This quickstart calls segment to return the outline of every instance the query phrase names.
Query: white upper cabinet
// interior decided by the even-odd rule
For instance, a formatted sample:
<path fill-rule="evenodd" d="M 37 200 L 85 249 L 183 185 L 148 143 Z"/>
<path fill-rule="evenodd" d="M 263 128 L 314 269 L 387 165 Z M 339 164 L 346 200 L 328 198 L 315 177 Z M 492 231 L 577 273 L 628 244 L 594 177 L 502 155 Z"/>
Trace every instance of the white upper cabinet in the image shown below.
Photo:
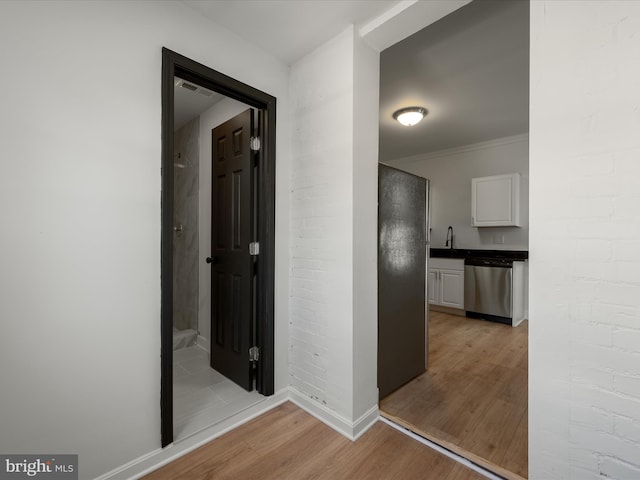
<path fill-rule="evenodd" d="M 520 226 L 520 173 L 510 174 L 476 178 L 472 178 L 472 226 L 479 227 Z"/>

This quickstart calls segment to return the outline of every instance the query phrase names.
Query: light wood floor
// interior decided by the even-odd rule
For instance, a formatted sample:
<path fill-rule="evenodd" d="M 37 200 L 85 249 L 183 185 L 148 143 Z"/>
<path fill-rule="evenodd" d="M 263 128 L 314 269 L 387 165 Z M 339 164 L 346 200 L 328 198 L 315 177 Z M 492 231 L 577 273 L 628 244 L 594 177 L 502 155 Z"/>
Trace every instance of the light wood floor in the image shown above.
<path fill-rule="evenodd" d="M 444 446 L 508 478 L 526 478 L 528 463 L 527 453 L 528 417 L 527 394 L 528 325 L 526 321 L 516 328 L 500 324 L 432 311 L 429 320 L 429 370 L 380 401 L 381 411 L 383 415 Z"/>
<path fill-rule="evenodd" d="M 279 407 L 228 433 L 145 477 L 148 480 L 199 480 L 212 479 L 219 480 L 284 479 L 299 480 L 312 479 L 343 480 L 393 480 L 421 479 L 440 480 L 483 480 L 484 477 L 449 458 L 421 444 L 379 421 L 357 441 L 352 442 L 291 403 L 287 402 Z"/>

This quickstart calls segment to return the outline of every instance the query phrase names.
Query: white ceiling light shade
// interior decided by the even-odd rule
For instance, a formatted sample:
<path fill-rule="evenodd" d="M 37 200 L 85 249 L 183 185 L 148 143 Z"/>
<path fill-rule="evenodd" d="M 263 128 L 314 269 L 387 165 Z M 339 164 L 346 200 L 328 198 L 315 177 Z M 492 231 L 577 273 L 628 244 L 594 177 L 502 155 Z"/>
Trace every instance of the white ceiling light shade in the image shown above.
<path fill-rule="evenodd" d="M 420 107 L 415 106 L 401 109 L 393 113 L 393 118 L 403 125 L 407 126 L 411 126 L 415 125 L 421 121 L 424 116 L 428 113 L 427 109 Z"/>

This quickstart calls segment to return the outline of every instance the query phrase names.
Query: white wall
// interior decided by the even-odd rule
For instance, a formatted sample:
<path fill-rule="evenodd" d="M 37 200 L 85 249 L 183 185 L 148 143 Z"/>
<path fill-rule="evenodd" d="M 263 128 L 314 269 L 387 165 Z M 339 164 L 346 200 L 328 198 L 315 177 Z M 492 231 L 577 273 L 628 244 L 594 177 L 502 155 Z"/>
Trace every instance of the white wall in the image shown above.
<path fill-rule="evenodd" d="M 291 69 L 292 114 L 295 124 L 292 140 L 292 195 L 291 247 L 292 261 L 290 339 L 290 384 L 295 398 L 349 436 L 357 435 L 361 424 L 367 422 L 366 413 L 377 412 L 376 379 L 376 305 L 362 305 L 364 292 L 375 292 L 377 248 L 372 246 L 376 240 L 377 208 L 376 203 L 377 181 L 377 144 L 354 144 L 355 108 L 359 108 L 357 118 L 371 111 L 359 110 L 365 97 L 377 106 L 376 80 L 355 79 L 356 63 L 370 73 L 376 73 L 379 55 L 360 59 L 370 51 L 363 45 L 356 49 L 354 28 L 349 28 L 293 65 Z M 357 203 L 362 209 L 362 223 L 354 224 L 354 207 Z M 377 131 L 377 126 L 367 123 L 355 138 L 362 140 L 362 132 Z M 355 393 L 354 384 L 362 373 L 361 386 L 364 390 Z M 360 84 L 364 89 L 356 102 L 354 92 Z M 361 242 L 364 248 L 357 257 L 353 251 Z M 365 357 L 356 360 L 353 352 L 361 350 Z M 361 290 L 356 293 L 354 287 L 356 281 L 362 281 Z"/>
<path fill-rule="evenodd" d="M 0 78 L 0 118 L 2 173 L 0 180 L 1 269 L 0 278 L 0 381 L 2 388 L 0 451 L 4 453 L 79 453 L 81 478 L 92 478 L 160 447 L 160 323 L 161 47 L 167 47 L 278 97 L 276 269 L 276 389 L 287 385 L 286 351 L 288 307 L 288 239 L 289 145 L 288 68 L 222 28 L 201 18 L 180 2 L 0 2 L 0 53 L 6 72 Z"/>
<path fill-rule="evenodd" d="M 291 69 L 291 92 L 292 116 L 295 120 L 292 141 L 291 247 L 292 259 L 290 336 L 290 384 L 298 392 L 346 419 L 352 418 L 352 344 L 353 338 L 351 281 L 353 274 L 352 256 L 353 112 L 353 32 L 348 30 L 294 64 Z"/>
<path fill-rule="evenodd" d="M 429 179 L 431 183 L 431 246 L 435 248 L 445 248 L 448 225 L 453 226 L 455 237 L 454 248 L 489 249 L 518 249 L 527 250 L 529 230 L 528 220 L 529 200 L 528 188 L 529 178 L 529 164 L 528 139 L 526 134 L 516 136 L 395 160 L 387 163 L 398 168 Z M 489 227 L 477 228 L 471 226 L 471 178 L 513 173 L 521 173 L 521 227 Z M 504 238 L 504 244 L 496 243 L 496 236 Z"/>
<path fill-rule="evenodd" d="M 210 352 L 211 308 L 211 265 L 204 263 L 204 258 L 211 255 L 211 235 L 212 151 L 212 129 L 248 109 L 247 105 L 230 98 L 225 98 L 200 115 L 200 145 L 199 210 L 199 250 L 202 258 L 198 264 L 199 268 L 198 332 L 199 331 L 198 343 Z"/>
<path fill-rule="evenodd" d="M 378 211 L 378 109 L 379 87 L 379 53 L 371 49 L 356 35 L 354 39 L 354 129 L 353 148 L 354 166 L 353 189 L 354 208 L 353 265 L 353 303 L 354 341 L 353 345 L 354 367 L 354 418 L 356 422 L 368 414 L 372 407 L 377 407 L 378 400 L 377 375 L 377 329 L 378 325 L 377 300 Z"/>
<path fill-rule="evenodd" d="M 640 3 L 611 1 L 561 1 L 531 2 L 530 221 L 530 310 L 529 451 L 530 479 L 640 479 L 640 190 L 640 62 Z"/>

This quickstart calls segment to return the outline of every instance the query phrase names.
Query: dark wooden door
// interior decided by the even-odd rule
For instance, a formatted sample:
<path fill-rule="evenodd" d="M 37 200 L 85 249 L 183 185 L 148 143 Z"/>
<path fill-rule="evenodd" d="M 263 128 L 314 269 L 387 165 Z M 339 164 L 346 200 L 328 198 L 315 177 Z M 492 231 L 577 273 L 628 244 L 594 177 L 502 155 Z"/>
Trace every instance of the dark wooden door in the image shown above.
<path fill-rule="evenodd" d="M 426 179 L 383 165 L 379 165 L 378 308 L 378 385 L 381 399 L 425 371 L 426 359 L 425 317 L 426 253 Z"/>
<path fill-rule="evenodd" d="M 212 131 L 212 181 L 212 294 L 211 317 L 211 367 L 247 390 L 253 390 L 253 367 L 248 353 L 253 344 L 254 333 L 253 322 L 253 293 L 254 261 L 249 252 L 249 245 L 253 238 L 254 223 L 253 218 L 253 187 L 254 183 L 253 154 L 250 147 L 253 117 L 250 109 L 217 127 Z"/>

